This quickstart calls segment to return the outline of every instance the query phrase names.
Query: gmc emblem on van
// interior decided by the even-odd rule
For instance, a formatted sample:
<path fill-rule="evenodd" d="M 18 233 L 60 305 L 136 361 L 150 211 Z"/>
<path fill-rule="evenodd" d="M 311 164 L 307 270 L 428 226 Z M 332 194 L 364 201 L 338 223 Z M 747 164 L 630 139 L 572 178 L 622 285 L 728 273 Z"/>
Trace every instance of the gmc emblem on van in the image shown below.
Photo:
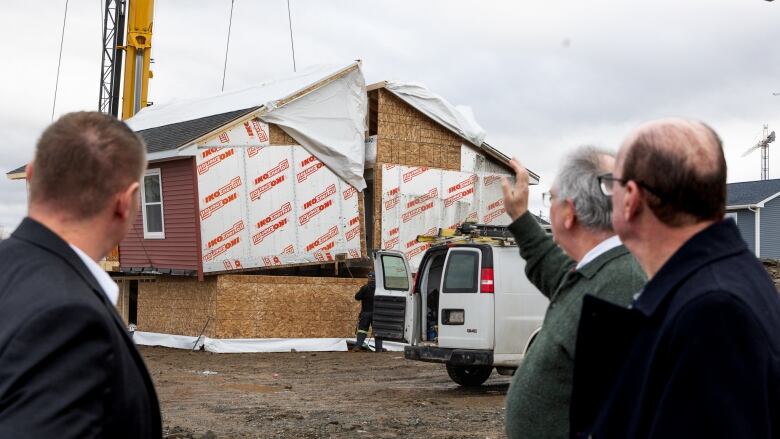
<path fill-rule="evenodd" d="M 476 328 L 472 329 L 467 328 L 467 333 L 473 333 L 475 334 L 479 331 Z"/>

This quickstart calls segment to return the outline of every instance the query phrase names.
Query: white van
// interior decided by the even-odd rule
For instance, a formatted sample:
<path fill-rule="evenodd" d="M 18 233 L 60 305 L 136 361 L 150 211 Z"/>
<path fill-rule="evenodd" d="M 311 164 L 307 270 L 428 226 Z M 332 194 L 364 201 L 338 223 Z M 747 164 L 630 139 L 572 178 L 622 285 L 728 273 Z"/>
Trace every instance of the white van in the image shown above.
<path fill-rule="evenodd" d="M 373 321 L 375 336 L 388 340 L 410 343 L 405 349 L 405 359 L 445 363 L 450 377 L 457 383 L 464 386 L 478 386 L 488 379 L 494 366 L 500 374 L 511 375 L 516 369 L 541 325 L 549 301 L 525 277 L 525 261 L 521 258 L 517 247 L 508 240 L 472 239 L 459 242 L 445 242 L 434 245 L 425 252 L 414 280 L 405 256 L 401 252 L 381 250 L 375 253 L 376 286 Z"/>

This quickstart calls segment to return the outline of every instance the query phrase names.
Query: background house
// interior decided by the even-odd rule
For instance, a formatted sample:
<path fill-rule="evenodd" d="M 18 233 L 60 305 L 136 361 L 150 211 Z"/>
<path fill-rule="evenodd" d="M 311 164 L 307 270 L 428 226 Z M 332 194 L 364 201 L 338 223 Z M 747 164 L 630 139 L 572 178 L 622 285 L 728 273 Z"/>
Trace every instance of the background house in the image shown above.
<path fill-rule="evenodd" d="M 734 219 L 750 250 L 754 252 L 756 256 L 761 258 L 780 259 L 780 197 L 780 179 L 744 182 L 727 184 L 727 211 L 726 216 Z"/>

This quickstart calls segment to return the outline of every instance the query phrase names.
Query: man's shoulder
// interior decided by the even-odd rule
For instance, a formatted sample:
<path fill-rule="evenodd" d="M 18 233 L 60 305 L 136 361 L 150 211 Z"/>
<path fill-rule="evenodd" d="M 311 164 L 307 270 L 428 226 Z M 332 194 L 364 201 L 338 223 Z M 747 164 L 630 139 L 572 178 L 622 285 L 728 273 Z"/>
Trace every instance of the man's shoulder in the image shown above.
<path fill-rule="evenodd" d="M 629 282 L 633 284 L 643 285 L 646 281 L 646 276 L 638 262 L 630 252 L 622 245 L 621 245 L 610 250 L 592 262 L 591 264 L 599 264 L 593 277 L 603 282 Z M 598 260 L 603 258 L 603 261 Z"/>
<path fill-rule="evenodd" d="M 590 280 L 592 287 L 590 294 L 600 298 L 622 306 L 627 306 L 632 302 L 634 294 L 638 292 L 646 282 L 646 276 L 636 260 L 630 252 L 622 245 L 611 250 L 612 255 L 601 255 L 609 257 L 600 267 Z"/>
<path fill-rule="evenodd" d="M 732 256 L 708 263 L 700 267 L 678 286 L 670 305 L 673 314 L 693 303 L 699 306 L 706 306 L 709 302 L 728 300 L 741 305 L 765 325 L 771 325 L 773 320 L 775 327 L 780 319 L 780 296 L 767 272 L 756 258 L 747 252 L 741 252 Z"/>
<path fill-rule="evenodd" d="M 22 240 L 11 238 L 0 244 L 0 307 L 0 316 L 4 315 L 9 318 L 18 317 L 37 312 L 44 308 L 64 306 L 79 306 L 99 310 L 101 303 L 93 298 L 94 294 L 88 284 L 79 277 L 78 273 L 61 258 L 46 250 Z"/>

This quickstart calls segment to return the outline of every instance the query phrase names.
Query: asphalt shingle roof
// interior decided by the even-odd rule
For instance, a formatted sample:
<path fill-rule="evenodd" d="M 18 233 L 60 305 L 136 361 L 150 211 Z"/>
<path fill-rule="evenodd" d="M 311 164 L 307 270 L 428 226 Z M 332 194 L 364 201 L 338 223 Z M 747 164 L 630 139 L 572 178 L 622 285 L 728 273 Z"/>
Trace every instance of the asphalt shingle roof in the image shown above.
<path fill-rule="evenodd" d="M 780 192 L 780 179 L 773 179 L 771 180 L 765 180 L 731 183 L 727 185 L 727 206 L 744 205 L 754 204 L 760 202 L 765 199 Z"/>
<path fill-rule="evenodd" d="M 16 173 L 21 173 L 25 172 L 26 164 L 6 173 L 8 174 L 6 175 L 18 174 Z"/>
<path fill-rule="evenodd" d="M 151 153 L 172 150 L 184 146 L 193 140 L 218 128 L 234 120 L 255 110 L 260 107 L 255 107 L 214 115 L 192 120 L 143 130 L 137 132 L 144 140 L 147 145 L 147 152 Z"/>
<path fill-rule="evenodd" d="M 214 115 L 192 120 L 143 130 L 136 132 L 143 138 L 147 145 L 147 152 L 150 153 L 172 150 L 186 145 L 191 141 L 259 108 L 260 107 L 255 107 Z M 6 173 L 8 175 L 19 173 L 25 171 L 26 164 Z"/>

